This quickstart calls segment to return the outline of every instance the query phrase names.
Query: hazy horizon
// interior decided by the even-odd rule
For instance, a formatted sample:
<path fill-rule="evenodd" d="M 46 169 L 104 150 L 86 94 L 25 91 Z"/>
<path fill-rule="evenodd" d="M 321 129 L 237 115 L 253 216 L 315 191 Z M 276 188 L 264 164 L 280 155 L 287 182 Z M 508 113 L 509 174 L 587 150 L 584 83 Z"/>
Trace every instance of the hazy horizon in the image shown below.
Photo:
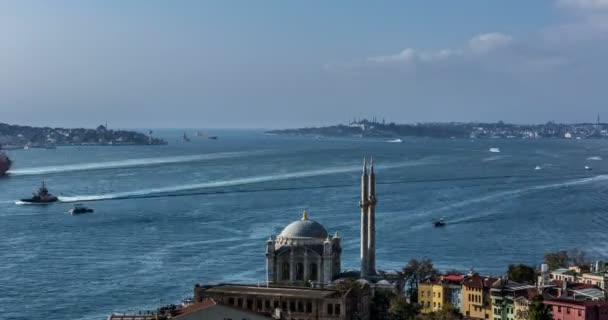
<path fill-rule="evenodd" d="M 379 117 L 397 123 L 434 122 L 472 122 L 545 123 L 549 121 L 564 123 L 593 122 L 606 106 L 604 79 L 608 71 L 608 0 L 567 0 L 490 2 L 482 0 L 453 3 L 420 0 L 373 3 L 361 1 L 309 1 L 304 3 L 227 1 L 87 1 L 5 1 L 0 4 L 0 71 L 0 123 L 56 127 L 94 127 L 107 121 L 113 128 L 249 128 L 264 129 L 306 127 L 347 123 L 349 119 Z"/>

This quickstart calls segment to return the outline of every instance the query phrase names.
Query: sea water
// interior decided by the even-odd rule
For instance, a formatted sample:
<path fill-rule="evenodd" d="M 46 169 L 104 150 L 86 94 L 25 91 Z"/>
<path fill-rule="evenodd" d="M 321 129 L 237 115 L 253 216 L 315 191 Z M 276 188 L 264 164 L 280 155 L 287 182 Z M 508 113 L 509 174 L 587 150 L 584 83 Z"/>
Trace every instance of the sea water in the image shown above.
<path fill-rule="evenodd" d="M 53 150 L 37 149 L 10 151 L 14 166 L 9 177 L 0 179 L 0 319 L 103 319 L 112 312 L 126 312 L 150 309 L 191 296 L 194 284 L 229 282 L 254 284 L 264 282 L 264 241 L 308 210 L 310 219 L 320 222 L 332 233 L 339 232 L 343 244 L 342 265 L 345 270 L 357 269 L 359 264 L 360 178 L 363 156 L 373 157 L 377 176 L 376 251 L 378 269 L 400 269 L 412 258 L 430 257 L 439 269 L 471 270 L 494 275 L 503 274 L 510 263 L 541 264 L 544 251 L 579 247 L 598 259 L 607 255 L 608 167 L 601 158 L 608 158 L 608 142 L 599 140 L 478 140 L 402 138 L 402 143 L 387 143 L 385 139 L 329 138 L 268 136 L 257 130 L 220 130 L 216 141 L 193 136 L 191 144 L 180 141 L 183 131 L 156 131 L 171 142 L 166 146 L 61 147 Z M 35 191 L 43 179 L 62 202 L 44 206 L 14 204 Z M 96 210 L 92 214 L 73 216 L 66 213 L 74 203 L 84 202 Z M 448 225 L 435 229 L 432 220 L 443 217 Z M 584 165 L 593 165 L 593 171 L 584 171 Z M 500 147 L 499 155 L 488 150 Z"/>

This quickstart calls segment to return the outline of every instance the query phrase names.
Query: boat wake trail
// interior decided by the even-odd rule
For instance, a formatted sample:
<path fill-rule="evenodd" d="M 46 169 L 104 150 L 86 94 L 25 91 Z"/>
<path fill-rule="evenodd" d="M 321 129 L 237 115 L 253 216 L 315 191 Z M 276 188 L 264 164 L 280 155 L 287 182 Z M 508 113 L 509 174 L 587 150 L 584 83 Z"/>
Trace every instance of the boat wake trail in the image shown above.
<path fill-rule="evenodd" d="M 80 171 L 122 168 L 147 166 L 168 164 L 194 162 L 219 159 L 233 158 L 264 154 L 269 151 L 263 151 L 237 152 L 227 152 L 181 156 L 149 158 L 128 159 L 124 160 L 90 163 L 75 164 L 52 166 L 17 169 L 9 171 L 12 176 L 35 175 Z"/>
<path fill-rule="evenodd" d="M 259 183 L 273 181 L 277 181 L 335 174 L 361 171 L 361 166 L 345 166 L 314 170 L 302 171 L 271 175 L 257 176 L 208 182 L 156 188 L 125 192 L 104 194 L 100 195 L 87 195 L 59 197 L 59 201 L 66 202 L 98 201 L 100 200 L 137 198 L 139 196 L 147 196 L 157 194 L 170 193 L 221 187 L 235 186 Z M 428 161 L 420 160 L 388 165 L 381 165 L 376 167 L 380 169 L 387 169 L 428 164 Z"/>
<path fill-rule="evenodd" d="M 437 212 L 448 212 L 454 209 L 460 208 L 476 204 L 501 198 L 506 198 L 520 195 L 524 193 L 557 188 L 581 185 L 608 180 L 608 175 L 600 175 L 592 177 L 572 180 L 563 182 L 532 186 L 518 189 L 499 192 L 480 197 L 454 203 L 435 210 Z M 488 213 L 483 213 L 458 219 L 451 220 L 451 223 L 461 223 L 468 222 L 472 219 L 484 218 L 495 213 L 491 211 Z"/>

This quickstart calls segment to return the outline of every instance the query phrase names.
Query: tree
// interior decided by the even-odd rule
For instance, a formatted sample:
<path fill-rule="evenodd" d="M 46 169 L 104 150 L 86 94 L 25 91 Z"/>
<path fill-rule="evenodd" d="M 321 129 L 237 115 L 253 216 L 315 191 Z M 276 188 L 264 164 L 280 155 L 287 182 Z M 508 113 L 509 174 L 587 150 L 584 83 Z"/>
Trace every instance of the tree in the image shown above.
<path fill-rule="evenodd" d="M 432 312 L 425 317 L 425 319 L 432 320 L 458 320 L 462 319 L 462 316 L 458 310 L 453 305 L 449 304 L 445 304 L 443 308 L 440 311 Z"/>
<path fill-rule="evenodd" d="M 566 268 L 570 265 L 577 265 L 577 266 L 590 264 L 590 261 L 586 257 L 586 255 L 584 251 L 577 249 L 573 249 L 569 250 L 561 250 L 553 252 L 546 252 L 544 256 L 544 261 L 548 266 L 550 270 L 554 270 L 560 268 Z"/>
<path fill-rule="evenodd" d="M 544 304 L 544 300 L 542 295 L 538 295 L 533 298 L 529 306 L 528 315 L 528 320 L 551 320 L 553 319 L 550 308 Z"/>
<path fill-rule="evenodd" d="M 424 258 L 420 261 L 413 257 L 403 269 L 403 273 L 407 284 L 409 288 L 410 301 L 417 302 L 418 283 L 426 278 L 431 277 L 438 275 L 438 271 L 434 267 L 431 259 L 427 258 Z"/>
<path fill-rule="evenodd" d="M 405 298 L 401 296 L 399 296 L 392 299 L 391 304 L 389 310 L 389 315 L 388 320 L 415 320 L 421 308 L 416 304 L 412 304 L 407 302 Z"/>
<path fill-rule="evenodd" d="M 377 289 L 372 300 L 370 308 L 370 319 L 389 319 L 389 309 L 391 305 L 391 301 L 392 301 L 396 298 L 396 294 L 394 292 L 387 290 L 383 290 Z"/>
<path fill-rule="evenodd" d="M 534 268 L 530 266 L 523 264 L 510 264 L 508 267 L 507 275 L 509 279 L 516 282 L 523 283 L 533 284 L 536 279 L 536 273 Z"/>

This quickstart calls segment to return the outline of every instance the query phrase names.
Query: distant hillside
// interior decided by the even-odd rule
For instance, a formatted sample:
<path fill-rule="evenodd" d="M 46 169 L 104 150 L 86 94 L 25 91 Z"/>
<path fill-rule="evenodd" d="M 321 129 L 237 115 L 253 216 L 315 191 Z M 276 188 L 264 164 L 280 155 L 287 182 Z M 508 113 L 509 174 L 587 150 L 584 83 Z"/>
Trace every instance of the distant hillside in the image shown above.
<path fill-rule="evenodd" d="M 510 124 L 501 122 L 495 123 L 431 123 L 399 124 L 363 120 L 351 122 L 347 125 L 344 124 L 322 127 L 276 130 L 268 131 L 269 134 L 309 136 L 344 137 L 379 137 L 383 138 L 402 137 L 463 138 L 553 138 L 576 139 L 599 138 L 608 138 L 608 125 L 604 123 L 561 124 L 550 122 L 545 124 L 527 125 Z"/>
<path fill-rule="evenodd" d="M 103 125 L 93 129 L 77 128 L 73 129 L 63 128 L 36 127 L 13 125 L 0 123 L 0 144 L 6 148 L 39 147 L 74 145 L 153 145 L 167 144 L 164 140 L 152 137 L 138 132 L 122 130 L 109 130 Z"/>

